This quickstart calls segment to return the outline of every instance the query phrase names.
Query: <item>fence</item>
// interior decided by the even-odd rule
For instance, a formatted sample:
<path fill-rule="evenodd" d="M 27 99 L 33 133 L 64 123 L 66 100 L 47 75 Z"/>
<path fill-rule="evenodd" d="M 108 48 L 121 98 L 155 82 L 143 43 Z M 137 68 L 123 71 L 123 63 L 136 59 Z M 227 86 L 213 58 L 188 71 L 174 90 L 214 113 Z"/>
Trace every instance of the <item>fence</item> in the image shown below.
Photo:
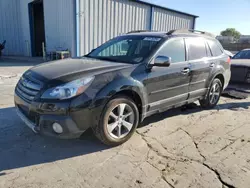
<path fill-rule="evenodd" d="M 225 43 L 221 43 L 224 48 L 225 49 L 229 51 L 238 51 L 248 48 L 250 48 L 250 43 L 229 43 L 231 44 Z"/>

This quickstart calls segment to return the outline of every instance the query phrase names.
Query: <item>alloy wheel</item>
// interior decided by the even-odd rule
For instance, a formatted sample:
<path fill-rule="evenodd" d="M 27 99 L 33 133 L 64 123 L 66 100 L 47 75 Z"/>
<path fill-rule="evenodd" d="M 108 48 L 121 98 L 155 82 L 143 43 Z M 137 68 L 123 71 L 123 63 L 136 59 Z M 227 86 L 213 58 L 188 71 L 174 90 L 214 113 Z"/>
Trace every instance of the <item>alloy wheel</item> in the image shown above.
<path fill-rule="evenodd" d="M 220 85 L 218 83 L 214 83 L 214 84 L 211 89 L 209 95 L 210 103 L 213 104 L 214 104 L 219 100 L 221 89 L 220 90 Z"/>
<path fill-rule="evenodd" d="M 110 113 L 108 119 L 107 128 L 108 132 L 113 138 L 118 139 L 125 137 L 130 132 L 133 127 L 135 118 L 135 115 L 133 110 L 129 105 L 125 103 L 121 103 L 113 108 Z"/>

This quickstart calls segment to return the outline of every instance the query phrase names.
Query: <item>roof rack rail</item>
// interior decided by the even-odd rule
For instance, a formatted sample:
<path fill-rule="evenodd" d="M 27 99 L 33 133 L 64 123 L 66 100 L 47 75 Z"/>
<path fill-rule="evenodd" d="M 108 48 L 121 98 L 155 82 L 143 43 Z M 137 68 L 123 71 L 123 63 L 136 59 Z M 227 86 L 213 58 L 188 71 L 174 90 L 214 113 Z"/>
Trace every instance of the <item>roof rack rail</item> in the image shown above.
<path fill-rule="evenodd" d="M 135 31 L 130 31 L 126 34 L 132 33 L 136 33 L 145 32 L 152 32 L 152 30 L 133 30 Z"/>
<path fill-rule="evenodd" d="M 209 36 L 215 38 L 215 37 L 216 36 L 211 33 L 203 31 L 196 30 L 190 29 L 179 29 L 175 30 L 172 30 L 167 33 L 168 35 L 175 34 L 186 34 L 188 33 L 201 34 Z"/>

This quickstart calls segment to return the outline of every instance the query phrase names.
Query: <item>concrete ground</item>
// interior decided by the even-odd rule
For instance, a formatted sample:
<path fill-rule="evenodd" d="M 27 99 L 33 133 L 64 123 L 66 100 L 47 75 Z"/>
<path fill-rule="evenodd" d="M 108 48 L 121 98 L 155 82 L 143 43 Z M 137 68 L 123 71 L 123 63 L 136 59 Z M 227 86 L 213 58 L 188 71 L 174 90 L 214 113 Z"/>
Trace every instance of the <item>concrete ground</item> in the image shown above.
<path fill-rule="evenodd" d="M 130 187 L 147 188 L 189 188 L 194 187 L 203 188 L 231 188 L 235 187 L 244 188 L 250 188 L 250 98 L 242 100 L 222 97 L 218 106 L 212 110 L 202 110 L 199 106 L 193 105 L 191 107 L 172 110 L 147 118 L 137 130 L 136 134 L 126 143 L 121 146 L 113 148 L 106 147 L 97 140 L 89 130 L 79 140 L 57 140 L 36 135 L 16 116 L 13 100 L 13 93 L 15 85 L 22 73 L 36 63 L 6 62 L 0 61 L 0 165 L 0 188 L 34 188 L 47 187 L 56 188 L 66 187 L 125 188 Z"/>

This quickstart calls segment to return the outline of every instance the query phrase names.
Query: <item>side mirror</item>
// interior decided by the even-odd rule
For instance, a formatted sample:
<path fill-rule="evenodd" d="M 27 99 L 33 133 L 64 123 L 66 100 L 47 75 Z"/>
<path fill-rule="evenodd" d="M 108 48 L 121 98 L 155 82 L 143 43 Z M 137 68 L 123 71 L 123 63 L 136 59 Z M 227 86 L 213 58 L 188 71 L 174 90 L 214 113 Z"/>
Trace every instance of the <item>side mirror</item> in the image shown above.
<path fill-rule="evenodd" d="M 163 56 L 157 56 L 155 59 L 153 65 L 152 63 L 153 66 L 166 67 L 170 66 L 171 61 L 171 57 Z"/>

